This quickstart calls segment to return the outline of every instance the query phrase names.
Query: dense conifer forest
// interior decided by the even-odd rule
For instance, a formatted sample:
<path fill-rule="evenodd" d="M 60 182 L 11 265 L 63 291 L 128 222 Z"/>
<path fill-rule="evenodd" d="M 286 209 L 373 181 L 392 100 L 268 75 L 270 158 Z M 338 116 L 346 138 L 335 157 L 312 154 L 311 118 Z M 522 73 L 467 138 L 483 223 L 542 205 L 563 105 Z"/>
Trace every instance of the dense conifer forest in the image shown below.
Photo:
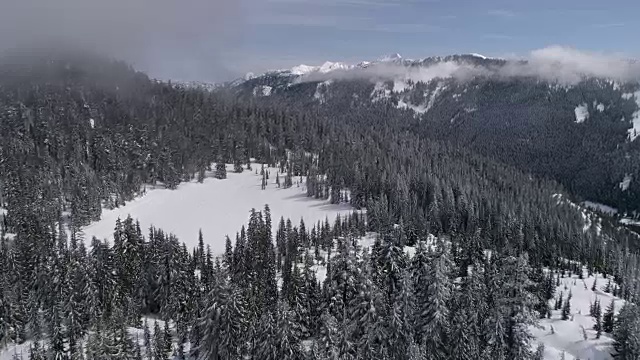
<path fill-rule="evenodd" d="M 605 219 L 586 228 L 583 217 L 559 182 L 534 176 L 496 158 L 413 131 L 413 116 L 384 111 L 348 111 L 339 116 L 289 107 L 285 103 L 249 101 L 222 91 L 210 92 L 152 80 L 123 63 L 84 54 L 72 57 L 8 58 L 0 66 L 0 207 L 4 209 L 0 249 L 0 345 L 29 342 L 29 359 L 412 359 L 543 359 L 533 346 L 528 327 L 549 314 L 555 277 L 579 271 L 579 263 L 614 280 L 608 290 L 629 301 L 618 317 L 605 313 L 602 330 L 614 334 L 618 359 L 639 359 L 640 310 L 634 303 L 640 293 L 638 250 L 638 235 Z M 351 216 L 314 224 L 294 223 L 286 219 L 271 219 L 269 207 L 251 211 L 247 226 L 230 235 L 225 254 L 211 254 L 202 234 L 197 249 L 188 249 L 176 237 L 157 228 L 141 229 L 133 218 L 122 219 L 114 225 L 114 242 L 84 238 L 81 227 L 100 217 L 102 209 L 120 206 L 144 192 L 151 183 L 174 189 L 181 181 L 202 180 L 209 169 L 220 179 L 226 178 L 225 163 L 234 164 L 234 171 L 248 171 L 252 160 L 281 168 L 283 187 L 292 186 L 292 178 L 305 176 L 308 196 L 350 203 L 357 209 Z M 377 239 L 368 251 L 359 244 L 364 235 Z M 326 266 L 327 277 L 318 280 L 313 264 Z M 130 328 L 143 329 L 141 338 L 133 335 Z M 407 255 L 406 245 L 416 250 Z"/>
<path fill-rule="evenodd" d="M 425 82 L 400 79 L 382 81 L 386 78 L 363 79 L 345 74 L 335 80 L 321 81 L 331 76 L 329 72 L 320 81 L 311 76 L 295 76 L 283 70 L 259 76 L 229 87 L 239 97 L 267 103 L 285 103 L 288 108 L 311 108 L 327 117 L 349 120 L 359 117 L 403 118 L 403 123 L 410 124 L 409 130 L 431 140 L 453 144 L 502 162 L 539 177 L 553 179 L 561 184 L 577 198 L 603 203 L 630 214 L 637 210 L 640 203 L 640 182 L 631 181 L 626 188 L 619 185 L 625 177 L 640 178 L 639 147 L 637 141 L 629 141 L 631 135 L 636 136 L 631 120 L 639 109 L 632 95 L 640 88 L 637 82 L 617 82 L 606 79 L 585 77 L 579 82 L 569 84 L 557 81 L 544 81 L 536 77 L 503 77 L 478 76 L 464 81 L 454 78 L 435 78 Z M 373 73 L 382 73 L 393 65 L 393 73 L 429 71 L 426 67 L 445 64 L 452 66 L 474 66 L 489 71 L 505 66 L 505 59 L 483 59 L 465 55 L 419 60 L 399 60 Z M 575 111 L 580 104 L 589 116 L 577 122 Z M 269 87 L 269 96 L 260 96 L 259 91 Z M 408 109 L 400 103 L 409 104 L 418 110 Z"/>

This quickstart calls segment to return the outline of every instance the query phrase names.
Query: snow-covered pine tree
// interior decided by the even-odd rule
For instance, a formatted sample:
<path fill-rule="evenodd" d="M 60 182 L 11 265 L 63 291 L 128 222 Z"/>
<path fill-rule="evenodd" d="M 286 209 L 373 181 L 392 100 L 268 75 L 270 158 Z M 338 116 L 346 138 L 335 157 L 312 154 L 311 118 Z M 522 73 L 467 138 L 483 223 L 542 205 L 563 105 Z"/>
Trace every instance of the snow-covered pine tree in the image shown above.
<path fill-rule="evenodd" d="M 242 163 L 242 161 L 238 158 L 237 157 L 234 161 L 234 172 L 237 173 L 242 173 L 244 170 Z"/>
<path fill-rule="evenodd" d="M 152 346 L 153 352 L 153 359 L 158 360 L 169 360 L 169 355 L 166 351 L 167 347 L 165 343 L 165 337 L 164 333 L 163 328 L 160 327 L 159 321 L 154 321 L 153 340 Z"/>
<path fill-rule="evenodd" d="M 337 254 L 329 259 L 327 267 L 328 273 L 324 287 L 325 305 L 328 309 L 331 315 L 335 317 L 339 323 L 345 321 L 345 315 L 348 305 L 355 296 L 357 292 L 356 285 L 360 270 L 357 258 L 357 248 L 353 246 L 352 242 L 345 239 L 338 239 Z"/>
<path fill-rule="evenodd" d="M 571 301 L 572 295 L 570 291 L 562 307 L 561 317 L 563 321 L 569 320 L 571 313 Z"/>
<path fill-rule="evenodd" d="M 354 342 L 355 348 L 359 357 L 365 359 L 374 359 L 381 354 L 388 337 L 385 320 L 386 314 L 384 295 L 371 279 L 371 268 L 369 262 L 369 258 L 362 263 L 362 270 L 357 279 L 355 296 L 350 301 L 347 309 L 350 319 L 351 337 Z"/>
<path fill-rule="evenodd" d="M 612 299 L 603 316 L 603 331 L 607 333 L 612 333 L 614 329 L 615 311 L 615 299 Z"/>
<path fill-rule="evenodd" d="M 315 352 L 321 359 L 335 359 L 338 355 L 337 350 L 339 335 L 339 328 L 337 320 L 326 310 L 321 314 L 318 334 L 315 341 Z"/>
<path fill-rule="evenodd" d="M 449 358 L 447 342 L 450 326 L 450 302 L 453 289 L 451 268 L 452 264 L 447 247 L 441 239 L 438 244 L 438 248 L 432 263 L 418 270 L 418 276 L 414 277 L 417 307 L 416 332 L 420 334 L 422 341 L 425 345 L 426 354 L 428 358 L 436 360 Z"/>
<path fill-rule="evenodd" d="M 170 327 L 169 326 L 169 322 L 168 320 L 164 322 L 163 333 L 162 331 L 164 339 L 163 340 L 164 350 L 163 352 L 169 356 L 173 353 L 173 338 Z"/>
<path fill-rule="evenodd" d="M 145 317 L 143 324 L 143 343 L 145 350 L 145 355 L 147 359 L 151 359 L 153 356 L 153 347 L 151 334 L 148 322 L 146 318 Z"/>
<path fill-rule="evenodd" d="M 230 274 L 234 272 L 233 255 L 233 247 L 231 241 L 231 240 L 228 235 L 226 236 L 225 237 L 225 247 L 224 260 L 223 262 L 227 270 Z"/>
<path fill-rule="evenodd" d="M 46 359 L 46 355 L 42 345 L 40 341 L 34 341 L 31 345 L 29 351 L 29 360 L 44 360 Z"/>
<path fill-rule="evenodd" d="M 48 350 L 48 358 L 53 359 L 62 359 L 66 357 L 65 340 L 64 327 L 62 326 L 62 322 L 59 305 L 55 304 L 49 311 L 48 330 L 48 341 L 49 345 Z"/>
<path fill-rule="evenodd" d="M 536 318 L 533 308 L 535 302 L 534 295 L 529 291 L 534 285 L 527 276 L 531 272 L 528 261 L 527 254 L 516 257 L 510 257 L 506 258 L 500 272 L 506 275 L 506 281 L 502 287 L 504 296 L 502 300 L 508 317 L 508 354 L 509 358 L 518 359 L 528 359 L 532 356 L 531 343 L 533 337 L 528 329 L 532 326 L 536 324 Z"/>
<path fill-rule="evenodd" d="M 199 327 L 201 335 L 200 343 L 197 349 L 199 357 L 207 359 L 234 359 L 241 355 L 242 343 L 246 340 L 244 335 L 246 328 L 246 307 L 241 292 L 226 280 L 228 275 L 223 272 L 217 274 L 218 279 L 215 286 L 210 293 L 204 315 L 195 326 Z"/>
<path fill-rule="evenodd" d="M 222 159 L 223 158 L 219 158 L 218 162 L 216 163 L 215 174 L 215 178 L 220 179 L 226 179 L 227 177 L 226 165 Z"/>
<path fill-rule="evenodd" d="M 476 262 L 467 276 L 462 278 L 461 288 L 455 293 L 455 306 L 452 310 L 452 314 L 450 338 L 457 340 L 451 341 L 450 353 L 453 360 L 466 360 L 479 359 L 481 355 L 481 337 L 480 328 L 487 313 L 487 309 L 484 303 L 484 298 L 486 292 L 482 277 L 482 268 L 480 264 Z"/>
<path fill-rule="evenodd" d="M 400 290 L 403 272 L 406 267 L 406 256 L 401 246 L 390 236 L 385 236 L 382 240 L 380 249 L 377 254 L 377 258 L 372 259 L 376 265 L 377 273 L 381 276 L 379 285 L 381 289 L 385 289 L 385 299 L 390 305 L 395 298 Z"/>
<path fill-rule="evenodd" d="M 302 356 L 300 325 L 295 322 L 295 318 L 293 313 L 284 301 L 279 301 L 275 314 L 275 330 L 272 340 L 274 341 L 275 349 L 275 356 L 272 360 L 299 360 Z"/>
<path fill-rule="evenodd" d="M 544 343 L 539 343 L 533 356 L 532 360 L 544 360 L 544 357 L 545 347 Z"/>
<path fill-rule="evenodd" d="M 597 339 L 599 339 L 603 329 L 602 326 L 602 312 L 601 308 L 600 301 L 599 299 L 596 299 L 594 304 L 593 307 L 593 312 L 592 316 L 594 317 L 594 325 L 593 329 L 597 331 Z"/>
<path fill-rule="evenodd" d="M 616 360 L 625 360 L 640 359 L 640 337 L 637 335 L 640 334 L 640 311 L 637 305 L 630 303 L 626 303 L 621 309 L 616 320 L 613 333 L 614 345 L 613 355 Z"/>
<path fill-rule="evenodd" d="M 405 270 L 400 276 L 399 287 L 395 290 L 394 298 L 389 305 L 391 306 L 387 316 L 388 331 L 384 342 L 386 347 L 389 351 L 390 359 L 401 360 L 406 359 L 409 355 L 409 349 L 414 337 L 413 320 L 415 316 L 415 301 L 412 281 L 410 277 L 410 272 Z"/>

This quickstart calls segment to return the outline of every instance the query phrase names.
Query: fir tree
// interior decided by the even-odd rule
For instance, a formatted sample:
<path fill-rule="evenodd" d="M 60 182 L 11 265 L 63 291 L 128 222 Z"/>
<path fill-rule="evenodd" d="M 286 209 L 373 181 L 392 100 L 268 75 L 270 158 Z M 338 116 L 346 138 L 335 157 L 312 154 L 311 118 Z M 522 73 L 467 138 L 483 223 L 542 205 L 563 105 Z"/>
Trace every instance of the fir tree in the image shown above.
<path fill-rule="evenodd" d="M 198 348 L 198 356 L 208 359 L 233 359 L 240 356 L 239 349 L 240 351 L 246 328 L 246 306 L 243 301 L 243 297 L 238 290 L 233 287 L 228 281 L 224 272 L 216 274 L 220 277 L 217 281 L 216 285 L 209 294 L 209 300 L 203 316 L 198 322 L 197 326 L 202 334 Z"/>
<path fill-rule="evenodd" d="M 165 335 L 163 330 L 159 325 L 158 321 L 154 321 L 153 340 L 152 346 L 154 359 L 159 360 L 169 360 L 169 354 L 166 352 L 167 346 L 165 343 Z"/>
<path fill-rule="evenodd" d="M 223 161 L 219 161 L 216 165 L 215 176 L 215 178 L 220 179 L 226 179 L 227 177 L 226 165 Z"/>
<path fill-rule="evenodd" d="M 621 309 L 615 324 L 613 333 L 614 343 L 614 350 L 613 354 L 614 358 L 622 360 L 630 360 L 640 358 L 640 340 L 637 335 L 640 330 L 640 313 L 637 306 L 633 304 L 627 303 Z"/>
<path fill-rule="evenodd" d="M 427 357 L 435 360 L 447 358 L 447 333 L 450 329 L 449 318 L 450 314 L 449 309 L 449 303 L 452 293 L 451 270 L 451 264 L 448 252 L 444 243 L 440 240 L 438 253 L 428 268 L 426 273 L 418 273 L 419 277 L 414 279 L 416 282 L 416 300 L 418 305 L 417 314 L 417 327 L 416 331 L 420 333 L 424 343 Z"/>
<path fill-rule="evenodd" d="M 544 357 L 545 347 L 544 343 L 539 343 L 536 349 L 536 351 L 532 359 L 533 360 L 544 360 Z"/>
<path fill-rule="evenodd" d="M 563 321 L 569 320 L 571 313 L 571 304 L 570 304 L 572 296 L 571 292 L 570 292 L 562 307 L 561 317 Z"/>
<path fill-rule="evenodd" d="M 611 303 L 609 305 L 605 311 L 605 313 L 603 317 L 602 326 L 603 331 L 607 333 L 612 333 L 614 329 L 614 324 L 615 316 L 614 318 L 615 304 L 615 299 L 612 299 Z"/>
<path fill-rule="evenodd" d="M 597 332 L 596 338 L 599 339 L 602 333 L 603 329 L 602 318 L 602 314 L 600 302 L 597 298 L 594 304 L 593 315 L 595 319 L 594 330 L 598 331 Z"/>

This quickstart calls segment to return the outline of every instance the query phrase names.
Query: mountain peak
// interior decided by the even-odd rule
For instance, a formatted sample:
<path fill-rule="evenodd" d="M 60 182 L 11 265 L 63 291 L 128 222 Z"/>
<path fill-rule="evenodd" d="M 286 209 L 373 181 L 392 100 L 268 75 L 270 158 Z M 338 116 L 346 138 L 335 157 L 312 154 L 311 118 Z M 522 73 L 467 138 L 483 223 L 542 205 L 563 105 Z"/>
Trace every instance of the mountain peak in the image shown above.
<path fill-rule="evenodd" d="M 486 60 L 487 58 L 487 57 L 481 54 L 477 53 L 471 53 L 468 55 L 475 57 Z"/>
<path fill-rule="evenodd" d="M 382 57 L 378 59 L 378 61 L 383 62 L 388 62 L 402 60 L 402 56 L 400 54 L 396 53 L 394 54 L 389 54 Z"/>

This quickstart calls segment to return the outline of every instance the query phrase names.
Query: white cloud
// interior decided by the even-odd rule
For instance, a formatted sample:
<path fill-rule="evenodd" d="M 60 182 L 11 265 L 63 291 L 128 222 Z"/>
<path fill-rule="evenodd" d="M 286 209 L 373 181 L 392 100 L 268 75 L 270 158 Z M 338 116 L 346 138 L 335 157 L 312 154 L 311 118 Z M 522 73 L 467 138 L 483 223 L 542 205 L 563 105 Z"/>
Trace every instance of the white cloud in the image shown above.
<path fill-rule="evenodd" d="M 414 81 L 428 81 L 438 78 L 455 78 L 463 81 L 476 76 L 489 76 L 501 79 L 517 77 L 535 77 L 548 81 L 556 81 L 561 83 L 570 84 L 580 82 L 585 76 L 611 79 L 621 81 L 640 81 L 640 63 L 634 63 L 623 59 L 619 57 L 577 50 L 572 48 L 557 46 L 553 46 L 533 51 L 523 59 L 509 59 L 504 66 L 475 66 L 471 63 L 449 62 L 442 62 L 426 67 L 407 67 L 394 63 L 383 63 L 365 68 L 355 68 L 347 70 L 339 70 L 324 74 L 316 73 L 311 73 L 304 77 L 301 81 L 323 81 L 329 79 L 369 79 L 376 82 L 381 81 L 400 79 L 410 79 Z"/>
<path fill-rule="evenodd" d="M 631 63 L 627 60 L 614 56 L 591 52 L 583 51 L 568 47 L 556 46 L 551 46 L 531 52 L 527 66 L 521 66 L 524 70 L 525 75 L 528 71 L 531 75 L 537 75 L 547 79 L 556 79 L 567 82 L 575 82 L 580 80 L 584 76 L 590 76 L 614 79 L 617 80 L 637 80 L 640 75 L 640 65 Z M 516 67 L 516 74 L 521 73 L 523 70 Z"/>

